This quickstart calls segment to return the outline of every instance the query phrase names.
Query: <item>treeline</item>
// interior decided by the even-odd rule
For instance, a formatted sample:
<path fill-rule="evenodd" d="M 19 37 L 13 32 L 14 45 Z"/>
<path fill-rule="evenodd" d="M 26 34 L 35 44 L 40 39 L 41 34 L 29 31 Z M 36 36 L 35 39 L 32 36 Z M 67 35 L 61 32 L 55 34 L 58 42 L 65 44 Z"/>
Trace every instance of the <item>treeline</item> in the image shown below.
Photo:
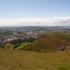
<path fill-rule="evenodd" d="M 10 42 L 10 43 L 14 44 L 19 43 L 31 42 L 35 41 L 37 39 L 35 38 L 26 38 L 22 39 L 17 39 Z"/>
<path fill-rule="evenodd" d="M 22 39 L 17 39 L 10 42 L 8 42 L 14 46 L 12 48 L 14 49 L 20 46 L 21 43 L 29 42 L 33 42 L 37 39 L 35 38 L 26 38 Z M 5 46 L 5 44 L 1 44 L 3 45 L 0 45 L 0 48 L 4 48 Z"/>

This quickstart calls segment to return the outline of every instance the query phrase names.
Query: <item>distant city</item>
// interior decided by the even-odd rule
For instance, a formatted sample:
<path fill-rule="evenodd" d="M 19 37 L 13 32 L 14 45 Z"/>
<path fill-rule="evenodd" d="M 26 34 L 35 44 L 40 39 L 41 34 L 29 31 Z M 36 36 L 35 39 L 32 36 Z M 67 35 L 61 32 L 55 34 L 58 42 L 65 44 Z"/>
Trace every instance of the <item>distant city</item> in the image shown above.
<path fill-rule="evenodd" d="M 4 44 L 12 41 L 18 39 L 23 39 L 24 40 L 26 38 L 36 38 L 41 35 L 43 34 L 47 34 L 49 32 L 63 32 L 67 33 L 70 32 L 70 28 L 68 27 L 60 26 L 62 27 L 58 26 L 53 27 L 39 26 L 30 26 L 26 27 L 0 27 L 0 44 Z"/>

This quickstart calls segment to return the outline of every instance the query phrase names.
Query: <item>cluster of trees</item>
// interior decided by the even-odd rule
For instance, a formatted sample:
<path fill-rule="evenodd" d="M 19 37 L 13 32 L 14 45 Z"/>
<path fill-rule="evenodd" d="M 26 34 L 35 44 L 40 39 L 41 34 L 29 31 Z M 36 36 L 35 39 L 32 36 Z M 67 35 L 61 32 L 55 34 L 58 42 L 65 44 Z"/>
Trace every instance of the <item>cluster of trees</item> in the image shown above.
<path fill-rule="evenodd" d="M 36 38 L 26 38 L 22 39 L 17 39 L 10 42 L 13 46 L 13 50 L 14 49 L 20 46 L 21 43 L 30 42 L 32 42 L 36 40 Z"/>

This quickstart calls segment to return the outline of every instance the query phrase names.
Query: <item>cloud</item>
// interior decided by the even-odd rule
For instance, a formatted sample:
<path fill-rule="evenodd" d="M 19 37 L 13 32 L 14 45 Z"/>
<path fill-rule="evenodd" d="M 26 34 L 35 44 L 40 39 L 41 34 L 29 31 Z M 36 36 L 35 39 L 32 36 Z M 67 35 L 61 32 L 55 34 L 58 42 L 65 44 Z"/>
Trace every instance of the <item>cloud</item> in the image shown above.
<path fill-rule="evenodd" d="M 17 19 L 0 19 L 0 26 L 70 26 L 70 17 L 49 17 L 47 18 L 31 18 Z"/>

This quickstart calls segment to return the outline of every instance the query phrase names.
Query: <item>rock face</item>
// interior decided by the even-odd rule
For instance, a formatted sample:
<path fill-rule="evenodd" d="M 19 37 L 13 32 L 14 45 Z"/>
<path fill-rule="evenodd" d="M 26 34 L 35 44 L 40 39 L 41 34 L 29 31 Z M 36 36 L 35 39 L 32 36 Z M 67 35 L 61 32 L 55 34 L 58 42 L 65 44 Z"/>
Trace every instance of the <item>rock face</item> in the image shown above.
<path fill-rule="evenodd" d="M 70 50 L 70 41 L 69 40 L 67 41 L 61 46 L 60 50 L 62 51 L 66 50 Z"/>
<path fill-rule="evenodd" d="M 70 45 L 69 45 L 64 49 L 66 50 L 70 50 Z"/>

